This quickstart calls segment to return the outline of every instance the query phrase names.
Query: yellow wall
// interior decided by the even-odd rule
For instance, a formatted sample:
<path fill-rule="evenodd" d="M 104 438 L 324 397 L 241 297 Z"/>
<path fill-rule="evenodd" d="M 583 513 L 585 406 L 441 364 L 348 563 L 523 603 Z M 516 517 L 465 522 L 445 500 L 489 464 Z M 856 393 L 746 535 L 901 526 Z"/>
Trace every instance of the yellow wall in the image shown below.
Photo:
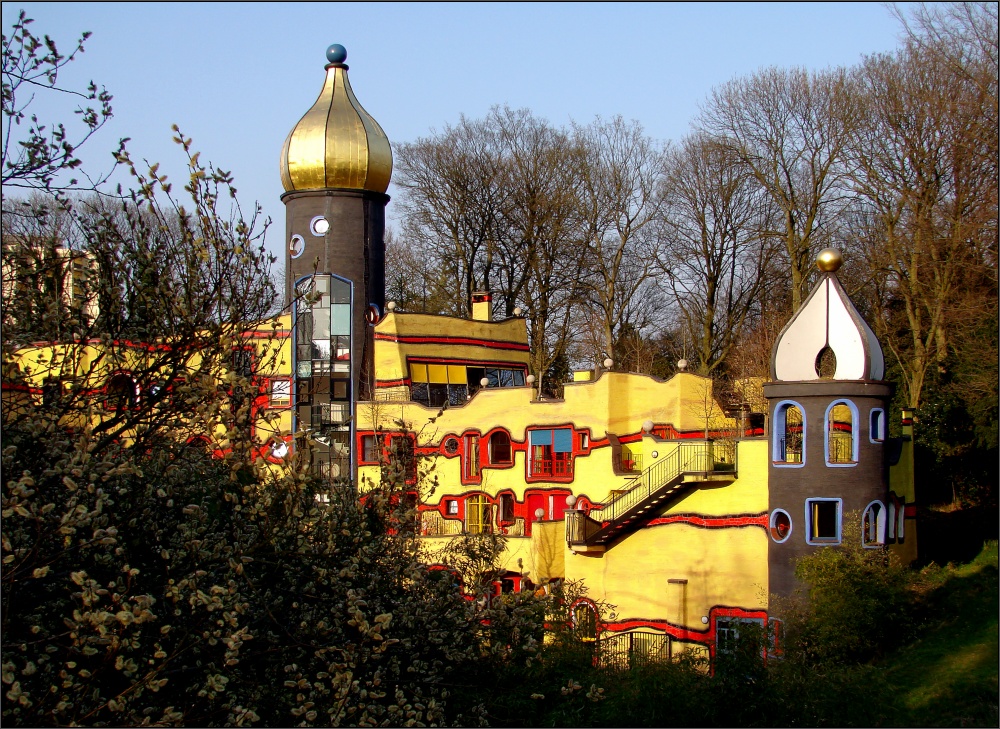
<path fill-rule="evenodd" d="M 766 610 L 768 603 L 768 535 L 761 526 L 703 528 L 683 523 L 671 523 L 639 529 L 601 552 L 575 553 L 567 546 L 565 561 L 568 579 L 584 579 L 591 596 L 615 604 L 618 622 L 641 618 L 666 620 L 677 626 L 699 631 L 706 628 L 701 619 L 714 605 Z M 698 487 L 671 503 L 661 516 L 692 515 L 715 517 L 764 514 L 768 509 L 767 475 L 768 445 L 766 439 L 742 440 L 738 445 L 738 478 L 731 485 Z M 672 579 L 687 579 L 686 585 L 668 583 Z"/>

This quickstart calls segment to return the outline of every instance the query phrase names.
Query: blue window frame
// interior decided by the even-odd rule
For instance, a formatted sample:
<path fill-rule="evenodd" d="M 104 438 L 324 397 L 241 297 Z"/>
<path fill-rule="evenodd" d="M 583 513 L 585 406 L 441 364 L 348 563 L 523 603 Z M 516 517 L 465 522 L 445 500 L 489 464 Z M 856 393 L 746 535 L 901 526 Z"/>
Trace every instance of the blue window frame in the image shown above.
<path fill-rule="evenodd" d="M 791 400 L 779 402 L 775 407 L 772 425 L 772 460 L 775 467 L 802 467 L 806 459 L 806 438 L 807 426 L 805 412 L 800 404 Z"/>
<path fill-rule="evenodd" d="M 885 419 L 885 413 L 883 409 L 879 408 L 875 408 L 870 411 L 869 441 L 872 443 L 879 443 L 884 442 L 886 436 Z"/>
<path fill-rule="evenodd" d="M 825 431 L 824 446 L 826 465 L 830 467 L 853 467 L 857 465 L 859 453 L 858 425 L 859 417 L 857 406 L 848 399 L 833 401 L 827 408 L 824 419 L 825 423 Z"/>
<path fill-rule="evenodd" d="M 805 500 L 806 543 L 813 545 L 835 545 L 841 543 L 842 535 L 842 498 L 814 498 Z"/>

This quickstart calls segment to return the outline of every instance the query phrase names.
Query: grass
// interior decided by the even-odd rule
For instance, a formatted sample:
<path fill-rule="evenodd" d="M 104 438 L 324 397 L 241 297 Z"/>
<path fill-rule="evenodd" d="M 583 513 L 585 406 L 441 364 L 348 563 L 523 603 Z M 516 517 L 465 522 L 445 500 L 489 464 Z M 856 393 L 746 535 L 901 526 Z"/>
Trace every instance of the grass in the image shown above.
<path fill-rule="evenodd" d="M 998 632 L 998 542 L 989 542 L 975 559 L 964 565 L 930 566 L 919 572 L 914 584 L 922 619 L 917 640 L 890 656 L 885 663 L 888 682 L 898 690 L 901 714 L 894 723 L 915 726 L 998 726 L 998 673 L 1000 636 Z"/>

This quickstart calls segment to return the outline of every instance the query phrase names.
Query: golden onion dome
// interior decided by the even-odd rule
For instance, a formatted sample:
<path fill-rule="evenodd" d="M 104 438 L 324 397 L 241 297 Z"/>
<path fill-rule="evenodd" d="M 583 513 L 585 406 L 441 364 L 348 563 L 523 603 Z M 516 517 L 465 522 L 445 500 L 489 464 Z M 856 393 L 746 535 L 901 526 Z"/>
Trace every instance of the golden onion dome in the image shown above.
<path fill-rule="evenodd" d="M 388 139 L 379 125 L 358 102 L 351 88 L 345 62 L 347 54 L 343 46 L 334 43 L 327 50 L 326 80 L 317 100 L 290 132 L 283 145 L 280 163 L 281 181 L 286 192 L 332 188 L 353 189 L 385 193 L 392 174 L 392 154 Z"/>

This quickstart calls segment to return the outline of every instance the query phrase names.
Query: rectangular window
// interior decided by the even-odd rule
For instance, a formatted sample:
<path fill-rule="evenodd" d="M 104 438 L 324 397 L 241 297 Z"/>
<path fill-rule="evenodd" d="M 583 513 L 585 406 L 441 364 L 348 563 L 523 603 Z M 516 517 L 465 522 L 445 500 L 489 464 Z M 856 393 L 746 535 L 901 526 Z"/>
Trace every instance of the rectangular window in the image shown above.
<path fill-rule="evenodd" d="M 254 359 L 252 350 L 242 349 L 238 349 L 233 352 L 233 369 L 234 373 L 242 377 L 250 378 L 253 374 L 253 363 Z"/>
<path fill-rule="evenodd" d="M 572 478 L 573 473 L 572 454 L 572 429 L 566 428 L 547 430 L 529 430 L 530 448 L 529 474 L 536 477 L 545 476 L 554 478 L 567 479 Z"/>
<path fill-rule="evenodd" d="M 270 404 L 274 407 L 284 407 L 290 405 L 291 389 L 291 384 L 290 380 L 284 379 L 271 381 Z"/>
<path fill-rule="evenodd" d="M 479 448 L 479 436 L 473 435 L 465 436 L 465 476 L 467 480 L 478 480 L 480 473 Z"/>
<path fill-rule="evenodd" d="M 501 494 L 499 497 L 499 504 L 500 520 L 504 522 L 512 522 L 514 519 L 514 498 L 512 494 Z"/>
<path fill-rule="evenodd" d="M 763 646 L 767 638 L 764 620 L 760 618 L 741 617 L 737 618 L 716 619 L 716 643 L 717 653 L 731 654 L 736 651 L 741 641 L 748 640 L 753 641 Z"/>
<path fill-rule="evenodd" d="M 377 463 L 379 460 L 379 456 L 377 448 L 377 440 L 375 435 L 364 435 L 362 438 L 362 461 L 369 463 Z"/>
<path fill-rule="evenodd" d="M 425 405 L 429 405 L 429 385 L 425 382 L 413 382 L 411 389 L 411 397 L 414 402 L 420 403 Z"/>
<path fill-rule="evenodd" d="M 411 436 L 402 435 L 392 437 L 390 444 L 391 460 L 394 465 L 404 473 L 404 478 L 407 483 L 415 483 L 417 476 L 417 467 L 414 442 Z"/>
<path fill-rule="evenodd" d="M 446 514 L 454 516 L 454 515 L 458 515 L 459 510 L 458 507 L 459 505 L 457 500 L 451 499 L 446 501 Z"/>
<path fill-rule="evenodd" d="M 807 531 L 806 540 L 808 544 L 839 544 L 841 540 L 841 515 L 842 499 L 810 499 L 806 500 L 805 514 Z"/>

